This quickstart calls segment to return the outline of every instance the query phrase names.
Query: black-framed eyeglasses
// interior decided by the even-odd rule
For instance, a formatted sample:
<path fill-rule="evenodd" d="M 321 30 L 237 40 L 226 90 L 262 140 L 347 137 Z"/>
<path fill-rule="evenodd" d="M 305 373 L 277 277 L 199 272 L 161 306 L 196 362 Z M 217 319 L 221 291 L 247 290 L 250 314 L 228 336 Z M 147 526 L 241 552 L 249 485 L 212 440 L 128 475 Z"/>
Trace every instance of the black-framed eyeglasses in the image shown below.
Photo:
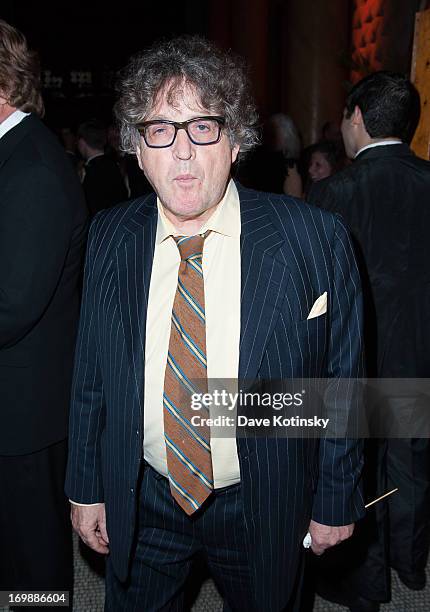
<path fill-rule="evenodd" d="M 225 119 L 220 116 L 204 116 L 195 118 L 182 122 L 177 122 L 165 120 L 152 120 L 143 122 L 136 125 L 137 130 L 143 137 L 147 146 L 153 148 L 163 148 L 171 146 L 174 142 L 179 129 L 184 129 L 192 143 L 198 145 L 209 145 L 217 143 L 220 139 L 222 127 L 225 125 Z"/>

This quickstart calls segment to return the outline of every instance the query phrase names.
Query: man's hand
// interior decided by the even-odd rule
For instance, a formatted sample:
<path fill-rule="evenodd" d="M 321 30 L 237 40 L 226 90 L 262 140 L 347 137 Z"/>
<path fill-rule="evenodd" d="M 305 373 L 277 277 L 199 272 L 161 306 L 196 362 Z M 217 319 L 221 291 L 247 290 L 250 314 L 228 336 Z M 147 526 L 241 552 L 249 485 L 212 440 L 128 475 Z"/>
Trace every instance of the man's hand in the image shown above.
<path fill-rule="evenodd" d="M 82 506 L 71 503 L 71 519 L 73 527 L 85 544 L 97 552 L 103 554 L 109 554 L 109 541 L 106 527 L 105 504 L 102 503 L 89 506 Z"/>
<path fill-rule="evenodd" d="M 338 544 L 351 537 L 354 529 L 354 524 L 342 526 L 329 526 L 320 524 L 315 521 L 311 520 L 309 527 L 309 531 L 312 541 L 311 547 L 313 552 L 317 555 L 321 555 L 329 548 Z"/>
<path fill-rule="evenodd" d="M 283 192 L 288 195 L 299 198 L 303 198 L 303 189 L 302 180 L 297 168 L 296 163 L 291 167 L 289 167 L 283 183 Z"/>

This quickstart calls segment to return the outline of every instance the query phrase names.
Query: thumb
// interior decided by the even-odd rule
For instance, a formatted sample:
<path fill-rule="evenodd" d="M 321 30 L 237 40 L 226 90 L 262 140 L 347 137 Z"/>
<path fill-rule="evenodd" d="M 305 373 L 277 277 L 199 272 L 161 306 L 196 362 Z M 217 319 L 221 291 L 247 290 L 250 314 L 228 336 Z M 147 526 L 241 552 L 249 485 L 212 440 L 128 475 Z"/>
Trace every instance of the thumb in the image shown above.
<path fill-rule="evenodd" d="M 99 526 L 100 534 L 103 539 L 106 543 L 107 544 L 109 544 L 109 539 L 107 531 L 106 522 L 105 518 L 104 520 L 100 521 Z"/>

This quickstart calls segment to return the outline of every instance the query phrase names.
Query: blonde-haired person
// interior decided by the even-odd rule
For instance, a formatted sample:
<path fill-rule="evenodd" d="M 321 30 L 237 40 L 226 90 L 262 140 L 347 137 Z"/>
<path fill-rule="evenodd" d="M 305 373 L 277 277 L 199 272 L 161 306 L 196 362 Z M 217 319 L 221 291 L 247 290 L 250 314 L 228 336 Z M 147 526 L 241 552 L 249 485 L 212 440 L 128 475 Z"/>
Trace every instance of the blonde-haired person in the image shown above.
<path fill-rule="evenodd" d="M 268 118 L 265 127 L 265 133 L 269 148 L 275 152 L 281 152 L 283 157 L 282 171 L 283 175 L 282 191 L 286 194 L 295 197 L 302 197 L 303 193 L 303 184 L 301 176 L 298 170 L 298 163 L 301 155 L 302 147 L 301 137 L 298 129 L 291 117 L 283 113 L 275 113 Z"/>
<path fill-rule="evenodd" d="M 69 504 L 63 493 L 67 446 L 66 442 L 69 400 L 75 337 L 79 308 L 79 288 L 85 239 L 87 214 L 78 178 L 57 138 L 42 124 L 43 104 L 40 89 L 40 75 L 37 55 L 28 48 L 24 34 L 0 19 L 0 483 L 1 499 L 0 522 L 0 591 L 72 591 L 72 553 L 71 532 L 68 524 Z"/>

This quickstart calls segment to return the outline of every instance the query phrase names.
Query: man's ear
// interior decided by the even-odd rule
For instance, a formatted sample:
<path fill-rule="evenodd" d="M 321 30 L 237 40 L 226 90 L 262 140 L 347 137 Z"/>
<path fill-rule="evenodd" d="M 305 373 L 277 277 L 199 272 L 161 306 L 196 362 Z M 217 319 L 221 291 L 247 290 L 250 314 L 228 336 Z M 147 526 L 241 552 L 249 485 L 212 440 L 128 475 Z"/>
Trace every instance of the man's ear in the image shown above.
<path fill-rule="evenodd" d="M 78 137 L 76 142 L 78 150 L 83 157 L 85 157 L 86 149 L 86 144 L 85 140 L 81 137 Z"/>
<path fill-rule="evenodd" d="M 236 161 L 240 148 L 240 146 L 238 145 L 234 145 L 234 148 L 233 146 L 231 154 L 232 158 L 232 164 Z"/>
<path fill-rule="evenodd" d="M 353 124 L 355 125 L 364 126 L 364 122 L 361 110 L 358 106 L 355 106 L 352 117 L 351 118 Z"/>
<path fill-rule="evenodd" d="M 139 167 L 142 171 L 144 170 L 142 165 L 141 158 L 141 146 L 139 142 L 136 147 L 136 156 L 138 163 Z"/>
<path fill-rule="evenodd" d="M 0 123 L 1 123 L 5 120 L 16 110 L 17 110 L 16 107 L 11 106 L 8 99 L 5 96 L 1 91 L 0 94 Z"/>

